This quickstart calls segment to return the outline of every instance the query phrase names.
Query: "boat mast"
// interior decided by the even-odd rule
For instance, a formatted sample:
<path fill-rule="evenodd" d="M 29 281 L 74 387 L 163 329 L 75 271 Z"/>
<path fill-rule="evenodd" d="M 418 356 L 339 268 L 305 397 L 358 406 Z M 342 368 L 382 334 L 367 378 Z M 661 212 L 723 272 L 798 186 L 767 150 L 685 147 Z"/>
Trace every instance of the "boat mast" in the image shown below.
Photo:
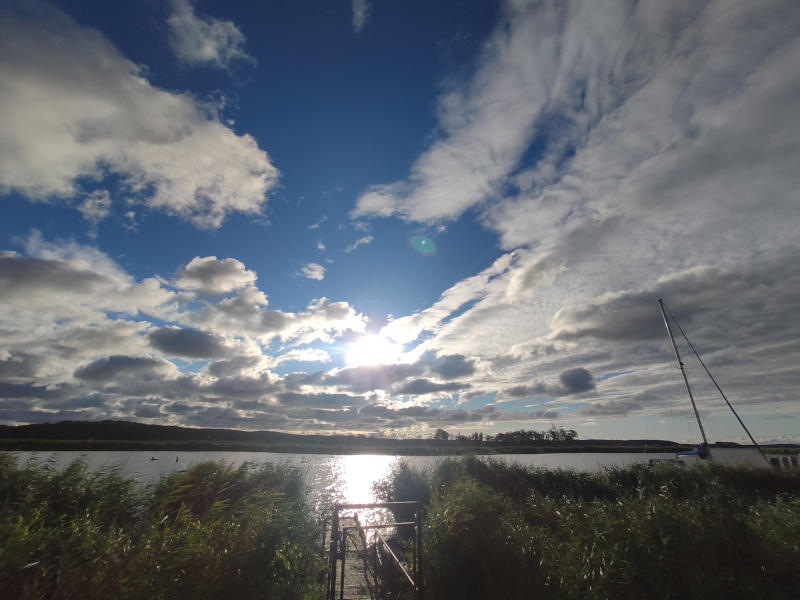
<path fill-rule="evenodd" d="M 744 430 L 755 447 L 767 463 L 770 464 L 769 460 L 761 447 L 756 441 L 749 430 L 744 423 L 741 418 L 728 399 L 702 359 L 698 352 L 682 328 L 680 324 L 671 312 L 668 307 L 664 306 L 667 312 L 672 319 L 687 343 L 722 397 L 727 405 L 734 415 Z"/>
<path fill-rule="evenodd" d="M 701 422 L 694 398 L 691 390 L 685 370 L 684 364 L 681 359 L 664 307 L 663 301 L 660 297 L 658 301 L 662 316 L 676 357 L 685 385 L 700 431 L 704 445 L 708 445 L 705 432 Z"/>

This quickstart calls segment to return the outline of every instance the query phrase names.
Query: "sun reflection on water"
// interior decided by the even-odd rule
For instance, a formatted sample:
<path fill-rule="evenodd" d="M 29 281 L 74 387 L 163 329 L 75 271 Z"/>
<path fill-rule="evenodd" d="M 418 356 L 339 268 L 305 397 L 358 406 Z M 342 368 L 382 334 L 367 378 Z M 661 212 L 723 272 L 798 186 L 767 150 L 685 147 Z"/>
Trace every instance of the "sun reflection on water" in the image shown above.
<path fill-rule="evenodd" d="M 340 489 L 343 503 L 367 503 L 378 502 L 372 488 L 374 482 L 384 478 L 388 475 L 391 465 L 395 459 L 391 456 L 381 455 L 347 455 L 339 457 L 339 469 Z"/>
<path fill-rule="evenodd" d="M 386 477 L 389 473 L 395 457 L 383 455 L 344 455 L 336 457 L 336 474 L 337 488 L 336 501 L 343 504 L 362 504 L 383 501 L 375 495 L 373 488 L 374 483 Z M 341 516 L 346 517 L 356 514 L 361 525 L 384 523 L 388 523 L 394 520 L 390 512 L 385 509 L 360 509 L 343 511 Z M 373 531 L 366 531 L 368 541 L 373 541 L 374 535 Z"/>

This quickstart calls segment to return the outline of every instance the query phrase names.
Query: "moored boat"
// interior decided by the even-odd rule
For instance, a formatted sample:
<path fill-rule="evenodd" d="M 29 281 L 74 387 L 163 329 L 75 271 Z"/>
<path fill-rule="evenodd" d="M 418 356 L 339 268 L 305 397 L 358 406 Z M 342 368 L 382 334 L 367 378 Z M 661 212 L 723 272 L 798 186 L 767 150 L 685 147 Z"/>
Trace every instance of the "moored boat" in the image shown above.
<path fill-rule="evenodd" d="M 721 463 L 766 467 L 772 464 L 754 438 L 703 361 L 696 349 L 678 322 L 660 297 L 658 302 L 661 313 L 685 386 L 698 426 L 702 441 L 696 448 L 676 453 L 674 461 L 681 462 L 683 458 L 695 457 L 699 460 L 713 460 Z M 753 447 L 735 448 L 726 448 L 714 447 L 712 452 L 712 447 L 708 442 L 706 435 L 679 350 L 670 324 L 670 320 L 674 323 L 731 411 L 734 415 L 752 443 Z"/>

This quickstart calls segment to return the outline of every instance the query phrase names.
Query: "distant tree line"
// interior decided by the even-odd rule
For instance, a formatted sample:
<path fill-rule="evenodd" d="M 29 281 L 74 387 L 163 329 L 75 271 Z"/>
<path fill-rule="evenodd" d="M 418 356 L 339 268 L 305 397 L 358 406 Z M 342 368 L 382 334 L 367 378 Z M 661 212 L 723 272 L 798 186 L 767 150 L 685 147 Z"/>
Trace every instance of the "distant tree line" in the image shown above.
<path fill-rule="evenodd" d="M 499 433 L 494 436 L 480 432 L 475 432 L 470 435 L 456 434 L 453 439 L 460 442 L 485 443 L 492 443 L 504 445 L 529 445 L 545 441 L 560 442 L 568 442 L 577 439 L 578 435 L 575 430 L 552 426 L 547 430 L 526 430 L 522 429 L 514 431 Z M 451 435 L 446 430 L 439 428 L 434 432 L 433 439 L 443 441 L 451 439 Z"/>

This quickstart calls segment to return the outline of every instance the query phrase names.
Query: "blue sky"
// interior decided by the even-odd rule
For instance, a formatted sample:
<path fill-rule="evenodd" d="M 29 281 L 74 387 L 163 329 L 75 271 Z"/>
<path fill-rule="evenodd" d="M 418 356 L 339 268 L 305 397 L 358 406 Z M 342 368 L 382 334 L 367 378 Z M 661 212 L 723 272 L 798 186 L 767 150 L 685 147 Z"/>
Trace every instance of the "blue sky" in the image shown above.
<path fill-rule="evenodd" d="M 769 11 L 731 2 L 476 2 L 388 3 L 383 2 L 141 2 L 2 2 L 0 8 L 0 193 L 4 207 L 0 230 L 0 422 L 11 423 L 114 418 L 183 425 L 428 437 L 437 426 L 455 433 L 564 426 L 590 437 L 698 439 L 655 302 L 663 295 L 760 441 L 798 440 L 795 390 L 798 385 L 798 180 L 799 8 L 791 1 L 771 3 Z M 743 441 L 743 434 L 694 364 L 690 371 L 711 438 Z"/>

